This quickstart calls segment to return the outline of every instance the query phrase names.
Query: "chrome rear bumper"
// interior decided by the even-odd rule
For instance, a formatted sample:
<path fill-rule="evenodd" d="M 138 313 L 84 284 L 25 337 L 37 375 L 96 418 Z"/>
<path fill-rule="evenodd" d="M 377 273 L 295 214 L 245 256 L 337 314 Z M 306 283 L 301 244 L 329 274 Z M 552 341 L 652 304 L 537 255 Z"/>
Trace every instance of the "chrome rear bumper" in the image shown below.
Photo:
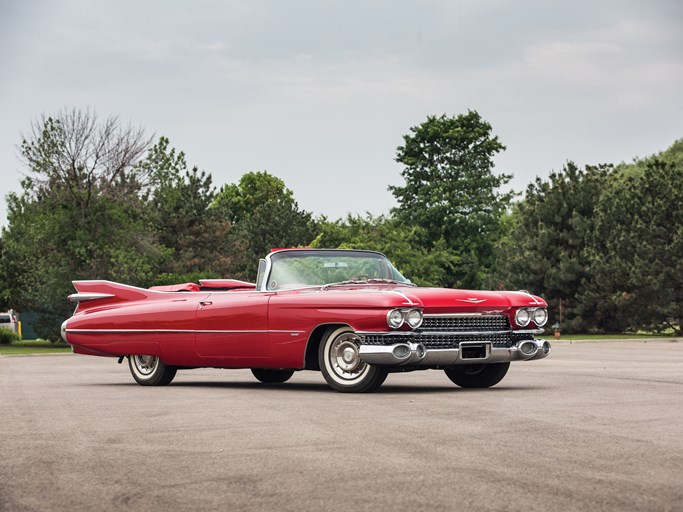
<path fill-rule="evenodd" d="M 359 351 L 360 359 L 369 364 L 399 366 L 444 366 L 458 364 L 475 364 L 533 360 L 542 359 L 548 356 L 552 348 L 548 341 L 539 339 L 528 339 L 520 341 L 509 347 L 494 347 L 491 342 L 461 342 L 458 348 L 437 349 L 433 348 L 426 348 L 422 343 L 404 342 L 387 345 L 361 345 Z"/>

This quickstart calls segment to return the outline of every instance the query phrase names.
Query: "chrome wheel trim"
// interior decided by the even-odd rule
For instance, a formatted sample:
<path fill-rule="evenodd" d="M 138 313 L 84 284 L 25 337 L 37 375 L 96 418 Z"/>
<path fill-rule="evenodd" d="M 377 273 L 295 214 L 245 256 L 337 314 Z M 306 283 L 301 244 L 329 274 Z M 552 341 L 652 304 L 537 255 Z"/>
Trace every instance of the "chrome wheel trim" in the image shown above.
<path fill-rule="evenodd" d="M 137 375 L 142 379 L 148 379 L 153 375 L 159 365 L 159 359 L 157 356 L 147 355 L 133 355 L 133 367 Z"/>
<path fill-rule="evenodd" d="M 370 369 L 370 366 L 362 361 L 359 354 L 359 348 L 358 337 L 352 332 L 346 331 L 338 335 L 332 339 L 326 352 L 325 362 L 330 376 L 337 382 L 344 385 L 352 385 L 363 379 Z"/>

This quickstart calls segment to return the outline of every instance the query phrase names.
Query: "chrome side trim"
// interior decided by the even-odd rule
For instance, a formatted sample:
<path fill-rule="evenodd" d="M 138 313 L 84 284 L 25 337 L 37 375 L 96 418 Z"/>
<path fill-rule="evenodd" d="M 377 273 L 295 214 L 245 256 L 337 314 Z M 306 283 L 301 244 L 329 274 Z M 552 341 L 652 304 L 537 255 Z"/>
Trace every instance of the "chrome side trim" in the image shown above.
<path fill-rule="evenodd" d="M 228 334 L 245 333 L 295 333 L 299 334 L 304 333 L 307 331 L 278 330 L 192 330 L 170 329 L 75 329 L 63 328 L 61 332 L 70 333 L 210 333 Z"/>
<path fill-rule="evenodd" d="M 80 293 L 75 293 L 68 296 L 67 300 L 71 302 L 79 302 L 103 299 L 115 297 L 115 294 L 101 293 L 93 293 L 95 292 L 87 293 L 82 293 L 78 292 Z"/>

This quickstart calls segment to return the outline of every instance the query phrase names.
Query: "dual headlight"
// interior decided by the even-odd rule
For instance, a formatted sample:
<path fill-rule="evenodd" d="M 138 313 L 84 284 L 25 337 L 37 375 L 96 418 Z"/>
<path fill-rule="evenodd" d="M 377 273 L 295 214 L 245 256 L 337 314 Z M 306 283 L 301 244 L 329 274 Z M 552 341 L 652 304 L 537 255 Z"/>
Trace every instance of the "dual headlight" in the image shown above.
<path fill-rule="evenodd" d="M 548 314 L 546 309 L 542 308 L 519 308 L 515 314 L 515 323 L 521 327 L 526 327 L 532 321 L 539 327 L 545 325 L 548 319 Z"/>
<path fill-rule="evenodd" d="M 402 309 L 396 309 L 391 310 L 387 314 L 387 323 L 391 328 L 396 329 L 400 328 L 405 323 L 409 325 L 413 329 L 414 329 L 420 326 L 423 320 L 423 315 L 422 310 L 418 308 Z"/>

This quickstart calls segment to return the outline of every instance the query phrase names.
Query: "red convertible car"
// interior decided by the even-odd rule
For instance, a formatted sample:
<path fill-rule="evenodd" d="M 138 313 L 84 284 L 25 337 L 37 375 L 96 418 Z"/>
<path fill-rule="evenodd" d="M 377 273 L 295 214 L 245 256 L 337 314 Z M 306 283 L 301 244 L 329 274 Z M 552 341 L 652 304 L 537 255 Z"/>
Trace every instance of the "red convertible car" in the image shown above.
<path fill-rule="evenodd" d="M 77 305 L 74 315 L 62 324 L 62 336 L 75 353 L 127 358 L 133 378 L 141 385 L 169 385 L 178 370 L 202 367 L 250 368 L 255 378 L 264 383 L 283 383 L 299 370 L 319 370 L 331 388 L 344 392 L 368 392 L 380 387 L 388 373 L 439 368 L 458 386 L 480 388 L 494 386 L 505 376 L 511 361 L 539 360 L 550 354 L 550 342 L 536 338 L 547 320 L 546 301 L 525 291 L 502 292 L 417 287 L 404 277 L 382 253 L 353 250 L 287 249 L 275 250 L 259 262 L 256 284 L 227 279 L 144 289 L 108 281 L 74 281 L 77 292 L 68 298 Z"/>

